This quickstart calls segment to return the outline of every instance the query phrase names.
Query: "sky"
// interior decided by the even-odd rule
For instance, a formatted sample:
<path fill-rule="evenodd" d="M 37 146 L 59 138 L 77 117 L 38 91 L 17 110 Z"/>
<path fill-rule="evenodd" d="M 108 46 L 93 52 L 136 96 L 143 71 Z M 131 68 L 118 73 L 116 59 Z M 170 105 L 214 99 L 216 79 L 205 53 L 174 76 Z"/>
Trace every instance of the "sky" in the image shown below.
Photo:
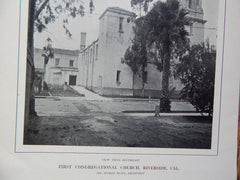
<path fill-rule="evenodd" d="M 73 36 L 70 38 L 66 35 L 60 20 L 56 20 L 54 24 L 49 24 L 44 32 L 41 33 L 35 32 L 35 47 L 42 48 L 46 43 L 47 36 L 51 38 L 53 42 L 53 47 L 58 48 L 75 50 L 80 48 L 80 32 L 87 32 L 87 45 L 91 44 L 95 40 L 98 38 L 99 26 L 99 19 L 100 15 L 104 12 L 107 7 L 115 7 L 117 6 L 126 10 L 133 11 L 130 4 L 130 0 L 94 0 L 95 11 L 90 15 L 88 6 L 89 0 L 82 0 L 86 3 L 84 4 L 85 8 L 85 13 L 86 13 L 84 17 L 79 17 L 72 19 L 70 19 L 69 24 L 69 29 Z M 202 4 L 204 12 L 204 19 L 208 21 L 205 25 L 205 39 L 209 39 L 212 44 L 216 43 L 217 24 L 218 10 L 218 0 L 202 0 Z"/>

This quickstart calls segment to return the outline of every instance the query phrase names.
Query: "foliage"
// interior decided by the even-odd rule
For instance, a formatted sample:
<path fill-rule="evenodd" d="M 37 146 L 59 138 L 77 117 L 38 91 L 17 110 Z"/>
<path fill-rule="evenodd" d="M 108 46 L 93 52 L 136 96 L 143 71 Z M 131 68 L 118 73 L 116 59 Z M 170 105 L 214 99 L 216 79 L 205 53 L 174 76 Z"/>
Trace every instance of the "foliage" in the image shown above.
<path fill-rule="evenodd" d="M 149 3 L 150 3 L 154 0 L 131 0 L 131 6 L 134 8 L 139 10 L 140 16 L 141 18 L 142 14 L 142 9 L 146 14 L 148 11 L 149 7 Z"/>
<path fill-rule="evenodd" d="M 81 0 L 33 0 L 35 3 L 35 12 L 34 16 L 35 24 L 35 28 L 38 32 L 42 32 L 46 27 L 49 23 L 53 23 L 61 15 L 62 22 L 62 26 L 65 30 L 65 33 L 70 37 L 72 36 L 71 32 L 68 30 L 67 25 L 69 21 L 69 18 L 74 18 L 78 16 L 84 16 L 85 12 L 84 11 L 83 1 Z M 90 0 L 89 4 L 90 12 L 91 14 L 94 8 L 93 1 L 91 0 Z"/>
<path fill-rule="evenodd" d="M 160 102 L 160 110 L 166 112 L 170 111 L 169 88 L 170 67 L 170 63 L 172 59 L 176 59 L 183 55 L 186 50 L 186 48 L 189 44 L 188 33 L 185 29 L 185 26 L 190 24 L 190 20 L 186 17 L 187 13 L 184 9 L 181 8 L 178 0 L 168 0 L 165 2 L 158 1 L 153 7 L 146 16 L 145 25 L 149 34 L 149 44 L 153 47 L 157 49 L 159 58 L 157 59 L 158 69 L 163 72 L 162 81 L 162 92 Z"/>
<path fill-rule="evenodd" d="M 44 57 L 44 61 L 46 61 L 43 63 L 48 64 L 49 59 L 54 57 L 54 51 L 52 45 L 52 40 L 50 38 L 46 38 L 48 39 L 45 41 L 47 41 L 47 45 L 43 47 L 43 51 L 44 49 L 42 56 Z"/>
<path fill-rule="evenodd" d="M 185 85 L 182 91 L 182 98 L 188 98 L 193 106 L 195 107 L 197 111 L 203 112 L 207 112 L 211 115 L 213 108 L 214 85 L 215 71 L 215 63 L 216 53 L 213 47 L 210 47 L 209 43 L 208 42 L 196 45 L 193 45 L 189 51 L 189 53 L 180 59 L 180 63 L 176 66 L 175 75 L 180 78 L 181 82 Z"/>
<path fill-rule="evenodd" d="M 160 56 L 160 61 L 163 65 L 165 55 L 169 55 L 171 59 L 173 58 L 177 58 L 182 55 L 186 51 L 186 47 L 188 47 L 189 43 L 188 33 L 185 28 L 186 25 L 190 25 L 191 23 L 187 16 L 187 11 L 181 8 L 178 0 L 168 0 L 165 2 L 158 1 L 153 7 L 151 11 L 147 14 L 146 19 L 146 28 L 148 28 L 150 44 L 154 44 Z M 169 52 L 164 51 L 169 49 Z"/>
<path fill-rule="evenodd" d="M 147 80 L 147 72 L 146 70 L 148 61 L 147 52 L 147 32 L 145 28 L 144 27 L 144 17 L 140 17 L 135 21 L 135 25 L 133 29 L 135 35 L 132 41 L 132 45 L 128 47 L 128 48 L 125 53 L 123 63 L 124 63 L 130 66 L 131 70 L 132 68 L 133 75 L 137 75 L 136 74 L 142 79 L 142 89 L 144 92 L 144 86 Z"/>

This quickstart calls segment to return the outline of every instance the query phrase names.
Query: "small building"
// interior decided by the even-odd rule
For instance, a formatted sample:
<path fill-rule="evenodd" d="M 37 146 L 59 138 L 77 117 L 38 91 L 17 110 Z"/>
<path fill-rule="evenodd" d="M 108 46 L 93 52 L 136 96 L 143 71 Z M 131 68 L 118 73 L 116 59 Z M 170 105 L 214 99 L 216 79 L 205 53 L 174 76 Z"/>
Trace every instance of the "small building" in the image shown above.
<path fill-rule="evenodd" d="M 44 51 L 41 49 L 35 49 L 34 56 L 35 54 L 35 66 L 37 75 L 41 77 L 46 80 L 44 81 L 49 85 L 56 85 L 60 86 L 65 84 L 66 85 L 79 85 L 79 75 L 78 62 L 79 50 L 72 50 L 60 49 L 54 48 L 54 58 L 50 58 L 46 66 L 46 72 L 45 72 L 44 72 L 44 57 L 42 55 Z M 43 77 L 45 73 L 45 77 L 45 78 L 43 78 Z"/>

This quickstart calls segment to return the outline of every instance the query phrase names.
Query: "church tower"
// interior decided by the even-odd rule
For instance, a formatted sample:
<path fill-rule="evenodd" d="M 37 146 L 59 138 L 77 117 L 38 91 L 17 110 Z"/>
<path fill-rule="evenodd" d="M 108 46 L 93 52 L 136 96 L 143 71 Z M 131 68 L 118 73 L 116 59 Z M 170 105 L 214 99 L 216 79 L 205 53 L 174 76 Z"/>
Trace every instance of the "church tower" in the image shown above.
<path fill-rule="evenodd" d="M 204 42 L 204 25 L 206 22 L 207 21 L 203 19 L 204 15 L 203 9 L 202 6 L 202 0 L 180 0 L 180 3 L 182 7 L 188 11 L 188 15 L 187 16 L 192 20 L 192 24 L 189 26 L 187 28 L 188 31 L 190 36 L 190 41 L 193 46 L 193 44 L 197 44 L 203 42 Z"/>

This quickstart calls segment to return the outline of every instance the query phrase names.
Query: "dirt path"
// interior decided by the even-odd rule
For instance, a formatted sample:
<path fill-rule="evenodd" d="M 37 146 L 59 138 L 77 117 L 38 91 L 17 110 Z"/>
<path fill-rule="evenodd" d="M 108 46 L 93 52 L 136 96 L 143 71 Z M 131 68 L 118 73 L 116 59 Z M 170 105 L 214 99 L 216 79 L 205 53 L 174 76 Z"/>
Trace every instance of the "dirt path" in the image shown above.
<path fill-rule="evenodd" d="M 211 144 L 211 136 L 212 122 L 208 117 L 194 116 L 162 116 L 158 118 L 154 117 L 154 114 L 139 116 L 125 114 L 121 111 L 130 110 L 152 110 L 158 102 L 138 101 L 112 101 L 86 100 L 81 98 L 72 98 L 49 97 L 36 99 L 36 109 L 39 117 L 30 119 L 30 123 L 26 132 L 24 142 L 26 144 L 53 145 L 69 145 L 92 146 L 110 146 L 133 147 L 144 147 L 197 148 L 210 148 Z M 189 104 L 179 103 L 175 103 L 174 106 L 179 109 L 189 108 Z"/>

